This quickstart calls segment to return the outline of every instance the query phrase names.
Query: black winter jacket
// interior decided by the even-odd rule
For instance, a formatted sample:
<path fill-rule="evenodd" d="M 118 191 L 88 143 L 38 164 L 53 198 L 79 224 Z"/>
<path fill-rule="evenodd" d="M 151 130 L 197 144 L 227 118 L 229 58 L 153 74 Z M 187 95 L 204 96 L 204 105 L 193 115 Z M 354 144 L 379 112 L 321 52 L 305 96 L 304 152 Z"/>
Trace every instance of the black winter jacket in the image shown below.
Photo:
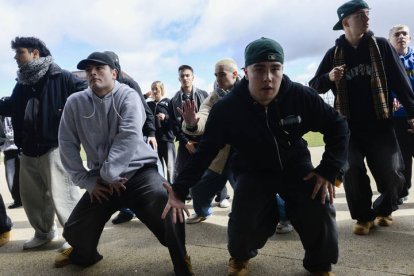
<path fill-rule="evenodd" d="M 87 83 L 71 73 L 62 69 L 57 65 L 53 63 L 44 77 L 39 82 L 32 86 L 25 85 L 17 83 L 10 98 L 7 100 L 0 102 L 0 115 L 8 116 L 12 117 L 12 121 L 14 133 L 15 144 L 22 149 L 23 153 L 28 156 L 35 157 L 40 156 L 48 152 L 49 150 L 58 146 L 58 130 L 61 117 L 64 106 L 68 97 L 73 93 L 87 88 Z M 37 116 L 25 120 L 25 111 L 27 106 L 34 102 L 38 102 L 38 111 Z"/>
<path fill-rule="evenodd" d="M 333 64 L 334 54 L 336 46 L 343 47 L 346 67 L 346 73 L 344 77 L 347 79 L 347 86 L 349 98 L 350 118 L 349 122 L 352 130 L 361 129 L 365 129 L 368 127 L 392 127 L 391 120 L 377 120 L 375 116 L 374 106 L 371 89 L 371 60 L 369 52 L 368 41 L 373 34 L 369 30 L 362 38 L 357 48 L 353 48 L 343 35 L 336 40 L 335 46 L 329 49 L 319 66 L 314 77 L 308 84 L 320 93 L 324 93 L 330 90 L 336 95 L 336 89 L 335 82 L 329 81 L 329 73 L 333 68 Z M 391 90 L 398 93 L 397 97 L 406 108 L 410 118 L 414 118 L 414 97 L 408 77 L 396 51 L 385 38 L 377 37 L 376 38 L 382 58 L 384 66 L 389 94 Z M 392 107 L 392 102 L 391 95 L 389 95 L 389 109 Z"/>
<path fill-rule="evenodd" d="M 206 128 L 197 151 L 189 164 L 174 182 L 173 189 L 181 197 L 187 194 L 189 187 L 195 184 L 222 147 L 227 144 L 231 144 L 234 154 L 230 164 L 232 169 L 235 173 L 269 173 L 280 175 L 286 170 L 290 170 L 294 167 L 301 168 L 300 164 L 310 164 L 310 155 L 307 145 L 302 136 L 309 131 L 322 132 L 326 146 L 321 163 L 314 170 L 332 183 L 339 171 L 345 163 L 349 136 L 349 132 L 345 118 L 341 116 L 331 107 L 325 103 L 313 89 L 291 81 L 288 77 L 284 75 L 278 95 L 266 108 L 253 100 L 248 89 L 248 81 L 244 79 L 226 96 L 213 106 L 206 124 Z M 303 177 L 313 169 L 308 166 L 303 166 L 307 171 L 298 171 Z"/>
<path fill-rule="evenodd" d="M 200 141 L 200 136 L 193 136 L 185 134 L 182 130 L 182 124 L 183 120 L 180 114 L 177 110 L 177 106 L 178 107 L 182 108 L 182 103 L 183 99 L 181 90 L 174 95 L 170 102 L 169 114 L 172 125 L 174 135 L 176 136 L 176 140 L 183 145 L 187 144 L 189 140 L 196 141 Z M 208 97 L 208 93 L 206 91 L 193 87 L 193 92 L 190 100 L 194 100 L 196 107 L 196 113 L 204 100 Z"/>
<path fill-rule="evenodd" d="M 172 129 L 172 123 L 170 119 L 169 112 L 170 100 L 167 98 L 163 98 L 158 102 L 152 101 L 148 102 L 148 105 L 154 115 L 161 113 L 165 115 L 165 119 L 161 122 L 155 115 L 155 121 L 156 131 L 155 135 L 157 142 L 161 141 L 168 142 L 173 142 L 174 140 L 174 135 Z"/>

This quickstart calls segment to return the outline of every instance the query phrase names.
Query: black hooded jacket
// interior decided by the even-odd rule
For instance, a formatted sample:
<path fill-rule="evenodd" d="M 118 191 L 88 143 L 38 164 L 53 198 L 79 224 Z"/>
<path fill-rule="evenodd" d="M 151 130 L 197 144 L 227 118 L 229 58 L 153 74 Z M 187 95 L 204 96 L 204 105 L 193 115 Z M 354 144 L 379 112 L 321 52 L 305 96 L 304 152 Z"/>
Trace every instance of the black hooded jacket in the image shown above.
<path fill-rule="evenodd" d="M 146 117 L 143 128 L 143 132 L 144 136 L 151 137 L 155 137 L 156 130 L 155 125 L 155 119 L 153 114 L 146 101 L 144 96 L 143 95 L 140 87 L 136 81 L 129 77 L 124 76 L 121 69 L 119 62 L 115 62 L 115 66 L 118 72 L 117 78 L 118 82 L 123 83 L 127 85 L 136 91 L 139 95 L 144 106 Z"/>
<path fill-rule="evenodd" d="M 63 109 L 67 99 L 72 93 L 83 90 L 87 88 L 87 82 L 82 80 L 68 71 L 62 69 L 54 63 L 52 63 L 46 75 L 33 86 L 17 83 L 10 98 L 0 102 L 0 115 L 12 117 L 12 121 L 14 133 L 15 144 L 22 149 L 23 153 L 28 156 L 35 157 L 40 156 L 48 152 L 49 150 L 58 146 L 58 129 Z M 25 116 L 27 106 L 32 103 L 39 106 L 37 114 L 29 118 Z"/>
<path fill-rule="evenodd" d="M 324 134 L 325 150 L 321 163 L 313 170 L 333 183 L 341 167 L 345 164 L 349 133 L 346 120 L 331 107 L 325 103 L 313 89 L 291 81 L 288 77 L 284 76 L 277 97 L 266 107 L 256 103 L 250 95 L 248 88 L 248 81 L 244 79 L 226 96 L 214 105 L 207 120 L 205 131 L 198 148 L 192 159 L 175 181 L 173 187 L 174 191 L 181 197 L 185 196 L 190 188 L 198 180 L 222 147 L 227 144 L 231 145 L 234 152 L 231 162 L 231 168 L 236 173 L 269 173 L 280 175 L 286 170 L 294 168 L 301 168 L 296 173 L 304 176 L 314 168 L 305 165 L 310 163 L 310 155 L 306 142 L 301 136 L 310 131 L 320 132 Z"/>
<path fill-rule="evenodd" d="M 368 41 L 374 34 L 369 30 L 362 38 L 357 48 L 352 47 L 345 37 L 345 35 L 341 35 L 336 41 L 335 46 L 328 50 L 320 64 L 314 77 L 308 84 L 320 93 L 325 93 L 331 89 L 335 96 L 337 89 L 335 83 L 329 80 L 329 73 L 333 68 L 334 53 L 336 46 L 343 48 L 346 67 L 345 77 L 347 81 L 348 96 L 349 98 L 350 118 L 349 123 L 352 130 L 365 129 L 368 127 L 392 127 L 392 120 L 377 120 L 375 116 L 374 106 L 371 87 L 371 60 L 369 50 Z M 389 107 L 391 110 L 392 104 L 392 100 L 390 96 L 390 91 L 396 91 L 398 99 L 403 104 L 407 111 L 409 118 L 414 118 L 414 97 L 408 77 L 396 51 L 385 38 L 375 37 L 379 48 L 384 66 L 389 96 Z"/>

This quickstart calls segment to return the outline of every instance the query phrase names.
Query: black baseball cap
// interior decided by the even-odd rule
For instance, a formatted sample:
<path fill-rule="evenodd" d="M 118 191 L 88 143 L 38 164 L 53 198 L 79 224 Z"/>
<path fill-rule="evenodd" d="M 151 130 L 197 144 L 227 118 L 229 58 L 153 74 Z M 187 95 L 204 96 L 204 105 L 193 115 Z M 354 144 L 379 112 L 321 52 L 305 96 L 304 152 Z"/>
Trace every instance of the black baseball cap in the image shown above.
<path fill-rule="evenodd" d="M 115 69 L 115 65 L 113 60 L 110 56 L 105 53 L 101 52 L 93 52 L 85 59 L 80 61 L 77 66 L 78 69 L 81 70 L 85 70 L 88 65 L 92 63 L 97 63 L 107 65 L 113 69 Z"/>

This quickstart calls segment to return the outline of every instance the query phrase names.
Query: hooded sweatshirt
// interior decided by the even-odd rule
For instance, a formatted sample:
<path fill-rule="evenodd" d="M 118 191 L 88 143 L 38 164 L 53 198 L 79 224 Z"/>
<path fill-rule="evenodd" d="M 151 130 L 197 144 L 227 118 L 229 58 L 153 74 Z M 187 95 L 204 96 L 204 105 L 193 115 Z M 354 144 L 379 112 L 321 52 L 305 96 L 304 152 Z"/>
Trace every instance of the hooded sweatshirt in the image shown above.
<path fill-rule="evenodd" d="M 68 99 L 63 113 L 59 131 L 59 145 L 62 163 L 76 185 L 87 190 L 91 193 L 99 176 L 104 183 L 113 183 L 122 177 L 131 178 L 136 171 L 148 164 L 157 164 L 157 154 L 143 139 L 142 128 L 146 118 L 144 108 L 139 96 L 133 89 L 116 81 L 113 90 L 101 99 L 95 95 L 90 88 L 72 95 Z M 79 152 L 81 143 L 86 153 L 88 170 L 84 168 Z"/>

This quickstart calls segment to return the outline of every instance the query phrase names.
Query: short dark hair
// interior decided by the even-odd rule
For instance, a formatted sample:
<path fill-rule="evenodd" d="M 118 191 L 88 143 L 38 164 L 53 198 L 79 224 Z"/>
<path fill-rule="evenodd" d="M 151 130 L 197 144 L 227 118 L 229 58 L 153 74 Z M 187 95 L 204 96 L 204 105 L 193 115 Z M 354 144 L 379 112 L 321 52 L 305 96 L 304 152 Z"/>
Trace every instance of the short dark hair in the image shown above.
<path fill-rule="evenodd" d="M 31 52 L 35 49 L 39 50 L 40 57 L 52 56 L 51 55 L 51 53 L 43 41 L 35 37 L 16 37 L 15 39 L 11 41 L 11 48 L 15 50 L 18 48 L 26 48 Z"/>
<path fill-rule="evenodd" d="M 193 74 L 194 72 L 194 71 L 192 67 L 188 65 L 181 65 L 180 67 L 179 65 L 178 72 L 185 70 L 187 70 L 187 69 L 191 71 Z"/>

